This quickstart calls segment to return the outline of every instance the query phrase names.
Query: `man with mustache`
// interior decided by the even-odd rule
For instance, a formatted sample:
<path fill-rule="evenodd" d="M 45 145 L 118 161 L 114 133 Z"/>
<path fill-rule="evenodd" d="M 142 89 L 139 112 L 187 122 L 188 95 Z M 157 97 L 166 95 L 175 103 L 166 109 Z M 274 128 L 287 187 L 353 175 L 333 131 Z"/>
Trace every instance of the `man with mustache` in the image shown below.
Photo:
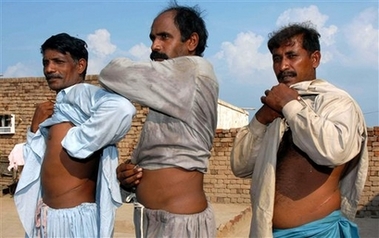
<path fill-rule="evenodd" d="M 365 121 L 359 106 L 346 92 L 321 79 L 316 79 L 316 69 L 320 63 L 321 56 L 319 39 L 320 35 L 309 23 L 288 25 L 271 34 L 267 45 L 272 55 L 273 67 L 279 84 L 264 92 L 265 95 L 261 97 L 262 106 L 248 125 L 242 128 L 237 134 L 231 156 L 231 165 L 234 175 L 243 178 L 252 178 L 251 185 L 252 218 L 250 232 L 250 237 L 359 237 L 358 228 L 353 222 L 360 196 L 364 186 L 368 167 L 367 136 Z"/>
<path fill-rule="evenodd" d="M 118 182 L 114 171 L 118 164 L 118 152 L 115 144 L 123 138 L 130 128 L 135 110 L 134 106 L 125 98 L 100 88 L 96 86 L 84 83 L 88 59 L 87 44 L 82 40 L 63 33 L 49 37 L 41 46 L 43 69 L 49 88 L 57 93 L 55 105 L 51 100 L 38 105 L 35 111 L 30 128 L 27 133 L 27 142 L 24 147 L 25 164 L 15 194 L 15 203 L 27 237 L 111 237 L 113 233 L 116 208 L 122 204 Z"/>
<path fill-rule="evenodd" d="M 149 112 L 143 127 L 138 144 L 129 161 L 120 165 L 117 170 L 118 177 L 123 187 L 135 192 L 136 196 L 134 218 L 136 233 L 136 237 L 216 237 L 216 227 L 214 214 L 203 190 L 203 177 L 207 170 L 217 122 L 218 88 L 218 83 L 211 64 L 201 57 L 206 46 L 207 34 L 204 22 L 196 8 L 179 6 L 175 4 L 162 11 L 155 19 L 151 27 L 150 35 L 152 52 L 151 56 L 152 62 L 142 63 L 123 58 L 116 59 L 109 63 L 100 73 L 99 81 L 106 88 L 116 92 L 135 102 L 149 107 Z"/>

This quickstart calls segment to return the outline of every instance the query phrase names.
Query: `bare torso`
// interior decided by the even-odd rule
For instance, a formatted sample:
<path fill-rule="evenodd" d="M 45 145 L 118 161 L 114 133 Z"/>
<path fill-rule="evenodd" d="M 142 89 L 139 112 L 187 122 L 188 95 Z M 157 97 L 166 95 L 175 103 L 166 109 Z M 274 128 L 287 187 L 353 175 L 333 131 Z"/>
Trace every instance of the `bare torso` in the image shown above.
<path fill-rule="evenodd" d="M 171 213 L 180 214 L 192 214 L 204 211 L 207 207 L 207 202 L 205 194 L 203 190 L 203 174 L 197 171 L 188 171 L 178 168 L 165 168 L 167 169 L 151 170 L 144 170 L 143 177 L 138 185 L 136 193 L 138 201 L 146 207 L 150 209 L 159 209 L 167 211 Z"/>
<path fill-rule="evenodd" d="M 68 208 L 73 207 L 85 202 L 95 202 L 96 181 L 99 161 L 99 154 L 96 153 L 89 158 L 80 160 L 70 157 L 64 148 L 62 148 L 61 142 L 68 130 L 72 127 L 72 123 L 60 123 L 49 128 L 49 135 L 46 144 L 46 152 L 41 171 L 41 179 L 44 203 L 53 208 Z"/>
<path fill-rule="evenodd" d="M 336 210 L 340 208 L 341 199 L 340 197 L 339 182 L 344 166 L 339 166 L 334 169 L 318 165 L 309 159 L 307 155 L 294 146 L 290 138 L 290 134 L 285 134 L 280 148 L 278 152 L 278 162 L 276 172 L 276 186 L 273 221 L 273 227 L 283 229 L 296 227 L 324 217 Z"/>

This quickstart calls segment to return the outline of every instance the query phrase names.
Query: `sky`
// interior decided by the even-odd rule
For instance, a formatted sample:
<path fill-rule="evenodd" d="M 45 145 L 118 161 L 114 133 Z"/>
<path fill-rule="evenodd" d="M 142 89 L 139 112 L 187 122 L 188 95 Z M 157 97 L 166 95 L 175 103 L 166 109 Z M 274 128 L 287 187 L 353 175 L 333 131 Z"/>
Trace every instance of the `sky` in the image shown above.
<path fill-rule="evenodd" d="M 317 78 L 324 79 L 348 92 L 360 104 L 368 127 L 379 126 L 379 93 L 378 20 L 379 10 L 378 1 L 309 1 L 305 0 L 299 1 L 231 1 L 201 1 L 178 0 L 179 5 L 197 6 L 201 9 L 209 34 L 204 57 L 212 63 L 219 82 L 220 90 L 219 98 L 235 106 L 248 109 L 251 118 L 261 106 L 260 98 L 266 90 L 278 83 L 273 72 L 271 56 L 267 48 L 268 34 L 289 23 L 311 21 L 321 35 L 321 63 L 317 70 Z M 169 1 L 155 0 L 124 1 L 118 0 L 104 1 L 26 1 L 18 1 L 0 0 L 1 14 L 0 74 L 2 78 L 25 77 L 43 77 L 40 46 L 49 36 L 64 32 L 87 41 L 89 53 L 89 64 L 87 74 L 98 74 L 114 57 L 126 57 L 140 61 L 149 61 L 151 43 L 149 37 L 151 24 L 158 12 L 167 6 Z"/>

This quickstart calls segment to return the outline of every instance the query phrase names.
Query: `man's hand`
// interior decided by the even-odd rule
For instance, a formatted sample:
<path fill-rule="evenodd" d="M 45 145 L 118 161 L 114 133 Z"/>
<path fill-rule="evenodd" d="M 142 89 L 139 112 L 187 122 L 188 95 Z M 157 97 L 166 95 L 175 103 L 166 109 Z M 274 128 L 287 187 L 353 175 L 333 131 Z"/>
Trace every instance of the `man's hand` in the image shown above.
<path fill-rule="evenodd" d="M 38 130 L 39 124 L 46 120 L 47 118 L 51 117 L 54 111 L 54 102 L 50 100 L 36 105 L 36 107 L 32 120 L 31 126 L 30 128 L 31 132 L 35 133 Z"/>
<path fill-rule="evenodd" d="M 269 90 L 266 90 L 265 93 L 266 96 L 262 96 L 261 98 L 261 102 L 281 114 L 283 107 L 289 102 L 293 100 L 297 100 L 299 96 L 298 92 L 295 90 L 290 88 L 286 85 L 282 83 L 281 83 L 271 88 L 273 89 Z"/>
<path fill-rule="evenodd" d="M 129 159 L 126 162 L 119 165 L 116 170 L 117 176 L 117 178 L 123 187 L 128 190 L 135 186 L 139 184 L 140 180 L 142 177 L 142 168 L 138 167 L 138 165 L 132 164 Z"/>

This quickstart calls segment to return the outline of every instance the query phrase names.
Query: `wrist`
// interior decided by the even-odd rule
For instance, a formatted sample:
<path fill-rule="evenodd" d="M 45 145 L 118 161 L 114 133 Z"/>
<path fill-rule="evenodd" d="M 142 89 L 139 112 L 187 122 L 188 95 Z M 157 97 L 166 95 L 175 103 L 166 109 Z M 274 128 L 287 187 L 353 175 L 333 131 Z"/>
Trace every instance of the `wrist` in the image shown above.
<path fill-rule="evenodd" d="M 130 193 L 135 193 L 136 189 L 136 186 L 129 186 L 131 185 L 127 186 L 126 186 L 120 183 L 120 185 L 121 189 L 122 189 Z"/>
<path fill-rule="evenodd" d="M 32 133 L 36 133 L 37 129 L 38 131 L 38 126 L 34 126 L 32 125 L 30 126 L 30 130 Z"/>

